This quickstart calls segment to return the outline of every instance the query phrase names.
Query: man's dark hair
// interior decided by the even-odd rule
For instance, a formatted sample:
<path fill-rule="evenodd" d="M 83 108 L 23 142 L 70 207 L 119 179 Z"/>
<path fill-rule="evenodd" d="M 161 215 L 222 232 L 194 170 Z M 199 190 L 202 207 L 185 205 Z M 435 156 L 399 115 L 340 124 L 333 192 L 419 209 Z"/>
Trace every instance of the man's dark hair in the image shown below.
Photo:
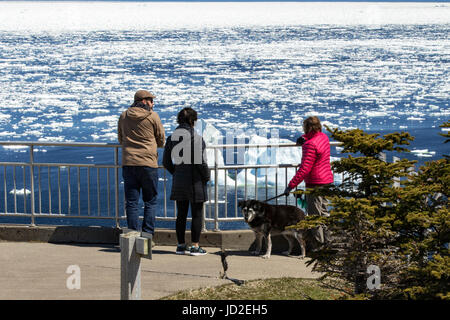
<path fill-rule="evenodd" d="M 194 122 L 197 121 L 197 112 L 193 109 L 189 107 L 185 107 L 187 108 L 184 108 L 179 112 L 177 116 L 177 120 L 178 124 L 187 124 L 192 127 L 194 126 Z"/>

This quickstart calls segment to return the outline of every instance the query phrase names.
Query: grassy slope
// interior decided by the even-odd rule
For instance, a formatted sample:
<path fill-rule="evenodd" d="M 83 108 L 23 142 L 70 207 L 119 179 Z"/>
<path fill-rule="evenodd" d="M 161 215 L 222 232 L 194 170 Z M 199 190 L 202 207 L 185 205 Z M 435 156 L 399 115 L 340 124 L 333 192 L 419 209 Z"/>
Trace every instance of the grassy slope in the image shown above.
<path fill-rule="evenodd" d="M 164 300 L 306 300 L 310 299 L 317 300 L 327 300 L 340 298 L 344 295 L 337 289 L 333 287 L 337 284 L 311 279 L 287 278 L 276 278 L 272 279 L 268 279 L 247 281 L 241 286 L 232 283 L 216 287 L 204 288 L 193 290 L 188 290 L 179 292 L 173 295 L 162 298 Z"/>

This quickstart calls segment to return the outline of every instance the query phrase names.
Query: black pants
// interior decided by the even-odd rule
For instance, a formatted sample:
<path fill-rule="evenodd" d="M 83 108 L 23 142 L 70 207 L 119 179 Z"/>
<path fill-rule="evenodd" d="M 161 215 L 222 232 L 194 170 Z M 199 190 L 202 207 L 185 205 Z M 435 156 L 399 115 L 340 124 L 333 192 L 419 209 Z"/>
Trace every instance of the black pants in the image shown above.
<path fill-rule="evenodd" d="M 177 210 L 176 228 L 177 240 L 180 245 L 181 244 L 185 243 L 185 233 L 187 217 L 189 209 L 189 203 L 191 206 L 191 213 L 192 217 L 191 228 L 191 241 L 198 244 L 200 237 L 202 225 L 203 207 L 203 202 L 194 203 L 187 201 L 180 201 L 176 200 Z"/>

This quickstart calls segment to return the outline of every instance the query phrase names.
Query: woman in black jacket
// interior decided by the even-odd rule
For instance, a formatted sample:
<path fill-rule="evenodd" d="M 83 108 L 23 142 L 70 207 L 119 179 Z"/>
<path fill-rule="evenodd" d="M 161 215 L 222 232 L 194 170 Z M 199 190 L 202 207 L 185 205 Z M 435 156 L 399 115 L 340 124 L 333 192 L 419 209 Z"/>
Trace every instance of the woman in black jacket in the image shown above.
<path fill-rule="evenodd" d="M 179 125 L 175 130 L 172 135 L 167 138 L 163 156 L 163 166 L 173 175 L 170 199 L 176 201 L 177 210 L 176 231 L 178 243 L 176 253 L 179 254 L 184 254 L 188 252 L 192 255 L 203 255 L 207 252 L 199 246 L 199 242 L 202 226 L 203 208 L 203 204 L 207 200 L 207 189 L 206 185 L 210 178 L 210 170 L 207 164 L 204 139 L 198 135 L 194 129 L 195 121 L 197 121 L 197 112 L 191 108 L 184 108 L 178 113 L 177 120 Z M 185 243 L 185 233 L 187 216 L 190 203 L 192 219 L 191 228 L 191 236 L 192 246 L 188 249 Z"/>

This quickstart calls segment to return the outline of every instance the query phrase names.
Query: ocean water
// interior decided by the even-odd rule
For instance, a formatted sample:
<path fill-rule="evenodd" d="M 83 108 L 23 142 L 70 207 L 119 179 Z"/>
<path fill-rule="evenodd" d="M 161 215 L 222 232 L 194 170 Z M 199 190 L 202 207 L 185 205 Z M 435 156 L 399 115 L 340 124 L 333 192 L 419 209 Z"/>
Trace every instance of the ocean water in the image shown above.
<path fill-rule="evenodd" d="M 294 141 L 301 133 L 301 121 L 309 115 L 318 115 L 324 124 L 343 129 L 357 128 L 383 134 L 398 131 L 408 131 L 416 138 L 409 148 L 414 152 L 404 156 L 422 163 L 450 153 L 450 147 L 439 134 L 446 132 L 439 126 L 450 119 L 450 5 L 444 3 L 163 3 L 117 2 L 5 2 L 0 3 L 0 141 L 117 142 L 117 116 L 131 104 L 134 92 L 143 87 L 157 95 L 155 107 L 169 135 L 176 126 L 176 113 L 186 105 L 197 110 L 200 118 L 222 131 L 240 129 L 246 132 L 267 128 L 278 130 L 280 138 Z M 113 163 L 112 153 L 102 149 L 81 151 L 68 148 L 41 147 L 36 150 L 37 161 L 45 162 L 63 156 L 66 162 Z M 0 148 L 0 161 L 24 161 L 27 157 L 26 148 Z M 4 212 L 4 203 L 0 197 L 0 211 Z M 339 156 L 339 152 L 333 148 L 333 156 Z"/>

